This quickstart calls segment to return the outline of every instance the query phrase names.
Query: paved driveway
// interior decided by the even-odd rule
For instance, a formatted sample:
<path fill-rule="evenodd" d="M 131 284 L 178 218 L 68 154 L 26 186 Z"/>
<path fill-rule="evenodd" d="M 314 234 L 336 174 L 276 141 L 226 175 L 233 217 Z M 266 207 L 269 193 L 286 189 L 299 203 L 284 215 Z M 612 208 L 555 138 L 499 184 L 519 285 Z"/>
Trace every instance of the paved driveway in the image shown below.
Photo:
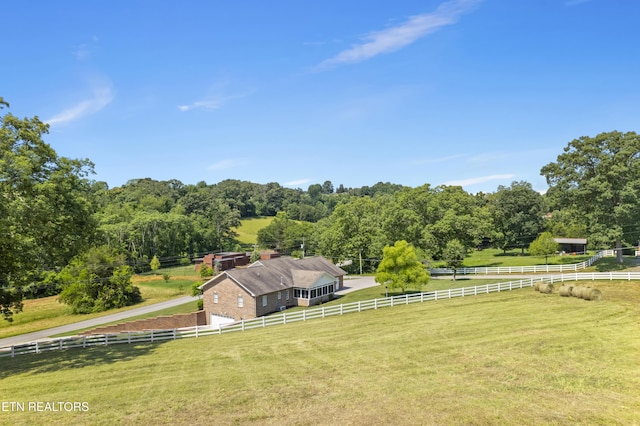
<path fill-rule="evenodd" d="M 374 281 L 374 276 L 356 277 L 347 276 L 344 280 L 344 289 L 334 293 L 338 295 L 343 295 L 350 292 L 366 288 L 381 285 Z"/>
<path fill-rule="evenodd" d="M 103 316 L 70 324 L 53 328 L 2 339 L 0 339 L 0 347 L 5 347 L 45 339 L 51 336 L 66 333 L 91 327 L 96 327 L 100 325 L 116 321 L 120 321 L 131 317 L 140 315 L 187 303 L 191 301 L 196 301 L 198 297 L 185 296 L 182 297 L 117 313 Z"/>

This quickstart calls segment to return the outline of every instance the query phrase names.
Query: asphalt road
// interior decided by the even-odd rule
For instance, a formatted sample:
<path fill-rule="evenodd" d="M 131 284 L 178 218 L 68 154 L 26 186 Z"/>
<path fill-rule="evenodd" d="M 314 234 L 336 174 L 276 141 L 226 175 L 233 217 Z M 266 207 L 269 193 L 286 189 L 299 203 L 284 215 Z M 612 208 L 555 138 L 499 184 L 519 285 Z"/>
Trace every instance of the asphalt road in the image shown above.
<path fill-rule="evenodd" d="M 91 327 L 95 327 L 111 322 L 124 320 L 128 318 L 164 309 L 197 300 L 197 297 L 187 296 L 178 298 L 117 313 L 78 322 L 62 326 L 2 339 L 0 339 L 0 347 L 5 347 L 17 345 L 23 343 L 32 342 L 49 338 L 54 335 L 71 332 Z"/>

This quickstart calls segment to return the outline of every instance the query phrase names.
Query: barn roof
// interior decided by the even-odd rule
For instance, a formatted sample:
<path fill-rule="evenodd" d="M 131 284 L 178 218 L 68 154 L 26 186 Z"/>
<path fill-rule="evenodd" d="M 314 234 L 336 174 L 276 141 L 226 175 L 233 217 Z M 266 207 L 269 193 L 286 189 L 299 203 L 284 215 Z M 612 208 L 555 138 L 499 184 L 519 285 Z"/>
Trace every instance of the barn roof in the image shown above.
<path fill-rule="evenodd" d="M 587 239 L 583 238 L 554 238 L 554 242 L 561 244 L 573 244 L 586 245 L 587 243 Z"/>

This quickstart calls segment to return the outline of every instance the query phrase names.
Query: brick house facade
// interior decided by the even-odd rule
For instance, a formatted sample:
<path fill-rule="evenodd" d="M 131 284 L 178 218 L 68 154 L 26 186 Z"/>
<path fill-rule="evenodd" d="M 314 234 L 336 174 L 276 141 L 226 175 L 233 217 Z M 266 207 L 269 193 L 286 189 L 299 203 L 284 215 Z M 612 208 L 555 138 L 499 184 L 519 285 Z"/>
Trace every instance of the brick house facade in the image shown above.
<path fill-rule="evenodd" d="M 254 318 L 283 310 L 295 306 L 308 306 L 329 300 L 333 297 L 333 293 L 343 287 L 344 271 L 322 257 L 316 257 L 298 260 L 284 257 L 276 259 L 256 262 L 248 267 L 232 269 L 221 273 L 201 286 L 203 293 L 203 307 L 209 325 L 225 322 Z"/>

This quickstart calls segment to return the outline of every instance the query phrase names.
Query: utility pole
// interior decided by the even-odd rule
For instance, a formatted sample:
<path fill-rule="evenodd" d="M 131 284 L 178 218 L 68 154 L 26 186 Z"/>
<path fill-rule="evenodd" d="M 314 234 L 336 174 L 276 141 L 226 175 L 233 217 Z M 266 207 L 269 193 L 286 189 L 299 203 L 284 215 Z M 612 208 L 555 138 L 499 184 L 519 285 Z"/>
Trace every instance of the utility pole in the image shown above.
<path fill-rule="evenodd" d="M 302 252 L 302 257 L 304 260 L 305 256 L 305 238 L 303 235 L 302 240 L 301 248 Z"/>

